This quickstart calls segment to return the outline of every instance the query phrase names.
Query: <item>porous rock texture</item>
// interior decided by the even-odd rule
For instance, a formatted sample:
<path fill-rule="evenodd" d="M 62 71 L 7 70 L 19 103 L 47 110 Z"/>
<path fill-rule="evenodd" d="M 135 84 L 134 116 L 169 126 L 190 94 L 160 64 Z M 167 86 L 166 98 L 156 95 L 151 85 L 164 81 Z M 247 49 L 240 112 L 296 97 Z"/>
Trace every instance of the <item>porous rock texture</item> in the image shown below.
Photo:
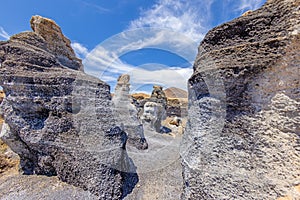
<path fill-rule="evenodd" d="M 0 178 L 0 200 L 30 200 L 34 199 L 52 200 L 62 199 L 67 200 L 81 199 L 90 200 L 95 200 L 99 199 L 97 196 L 92 194 L 88 191 L 84 191 L 83 189 L 75 187 L 66 183 L 62 182 L 56 177 L 52 177 L 32 175 L 32 176 L 21 175 L 19 176 L 8 176 Z"/>
<path fill-rule="evenodd" d="M 137 148 L 138 149 L 147 149 L 148 145 L 146 140 L 144 134 L 143 124 L 140 121 L 138 117 L 138 111 L 136 107 L 132 104 L 131 103 L 131 97 L 129 93 L 130 91 L 130 76 L 127 74 L 122 74 L 118 79 L 113 98 L 114 107 L 114 111 L 116 118 L 122 125 L 122 127 L 127 134 L 128 138 L 128 144 L 133 146 Z"/>
<path fill-rule="evenodd" d="M 199 48 L 199 52 L 194 65 L 194 72 L 189 81 L 189 119 L 181 148 L 184 183 L 184 191 L 181 199 L 245 199 L 249 200 L 266 199 L 277 199 L 288 196 L 288 199 L 300 199 L 300 194 L 295 191 L 300 183 L 300 98 L 299 74 L 300 62 L 300 0 L 270 0 L 262 8 L 213 29 L 206 35 Z"/>
<path fill-rule="evenodd" d="M 100 199 L 119 199 L 129 193 L 137 180 L 137 176 L 134 172 L 134 166 L 128 157 L 125 148 L 127 138 L 126 133 L 117 126 L 113 114 L 109 85 L 82 72 L 82 64 L 71 49 L 69 40 L 64 37 L 59 27 L 51 20 L 36 16 L 31 19 L 31 26 L 35 32 L 25 32 L 12 36 L 9 41 L 0 42 L 0 84 L 3 88 L 6 96 L 1 105 L 1 113 L 5 120 L 1 133 L 1 137 L 20 157 L 20 164 L 24 174 L 34 174 L 51 176 L 57 175 L 60 180 L 89 191 L 94 194 Z"/>

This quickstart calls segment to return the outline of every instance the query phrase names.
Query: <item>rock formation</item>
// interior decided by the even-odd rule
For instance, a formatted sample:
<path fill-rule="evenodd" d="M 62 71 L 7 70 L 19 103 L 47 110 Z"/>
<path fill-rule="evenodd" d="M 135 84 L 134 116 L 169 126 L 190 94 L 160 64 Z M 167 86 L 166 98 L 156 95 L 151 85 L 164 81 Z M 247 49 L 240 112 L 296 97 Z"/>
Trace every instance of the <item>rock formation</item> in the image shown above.
<path fill-rule="evenodd" d="M 164 92 L 163 91 L 161 86 L 155 86 L 154 84 L 152 93 L 150 98 L 145 100 L 143 104 L 143 110 L 141 118 L 144 125 L 149 128 L 155 130 L 156 132 L 160 132 L 161 130 L 161 123 L 166 117 L 166 113 L 167 99 Z"/>
<path fill-rule="evenodd" d="M 31 27 L 34 32 L 45 40 L 47 48 L 47 50 L 53 54 L 61 64 L 69 68 L 83 71 L 83 66 L 80 59 L 77 58 L 73 49 L 72 49 L 70 40 L 64 36 L 60 28 L 53 20 L 44 18 L 40 16 L 33 16 L 30 21 Z"/>
<path fill-rule="evenodd" d="M 188 98 L 169 98 L 167 99 L 167 103 L 166 110 L 167 116 L 172 117 L 172 116 L 183 117 L 187 117 L 187 116 Z"/>
<path fill-rule="evenodd" d="M 34 32 L 25 32 L 12 36 L 9 41 L 0 42 L 0 84 L 4 89 L 6 96 L 2 103 L 0 114 L 4 116 L 5 122 L 2 129 L 1 137 L 20 157 L 21 167 L 24 174 L 57 175 L 60 180 L 90 191 L 101 199 L 118 199 L 130 192 L 137 180 L 133 165 L 127 155 L 125 148 L 127 138 L 126 133 L 117 126 L 117 121 L 114 119 L 109 85 L 82 72 L 82 65 L 80 60 L 76 58 L 68 40 L 63 35 L 59 27 L 51 20 L 40 17 L 33 17 L 30 22 Z"/>
<path fill-rule="evenodd" d="M 149 99 L 149 101 L 161 104 L 162 106 L 166 108 L 167 102 L 167 98 L 164 92 L 162 87 L 160 86 L 154 85 L 153 88 L 153 90 Z"/>
<path fill-rule="evenodd" d="M 130 82 L 130 76 L 126 74 L 122 74 L 118 79 L 113 99 L 115 110 L 115 115 L 117 120 L 121 123 L 122 123 L 124 130 L 127 134 L 128 138 L 128 144 L 130 144 L 134 146 L 139 149 L 146 149 L 148 146 L 144 134 L 143 126 L 138 117 L 138 112 L 136 108 L 133 104 L 131 104 L 130 87 L 129 80 Z"/>
<path fill-rule="evenodd" d="M 189 120 L 181 148 L 184 182 L 184 192 L 181 199 L 245 199 L 249 200 L 264 199 L 275 199 L 288 196 L 292 199 L 300 199 L 299 193 L 294 192 L 300 182 L 300 129 L 299 67 L 300 63 L 300 0 L 273 0 L 267 2 L 262 8 L 213 29 L 206 35 L 199 48 L 199 52 L 194 65 L 194 72 L 189 81 Z"/>
<path fill-rule="evenodd" d="M 160 132 L 161 124 L 162 121 L 165 117 L 165 109 L 161 104 L 153 102 L 146 102 L 144 106 L 143 113 L 141 117 L 141 119 L 143 123 L 145 126 L 146 127 L 156 131 L 156 132 Z"/>

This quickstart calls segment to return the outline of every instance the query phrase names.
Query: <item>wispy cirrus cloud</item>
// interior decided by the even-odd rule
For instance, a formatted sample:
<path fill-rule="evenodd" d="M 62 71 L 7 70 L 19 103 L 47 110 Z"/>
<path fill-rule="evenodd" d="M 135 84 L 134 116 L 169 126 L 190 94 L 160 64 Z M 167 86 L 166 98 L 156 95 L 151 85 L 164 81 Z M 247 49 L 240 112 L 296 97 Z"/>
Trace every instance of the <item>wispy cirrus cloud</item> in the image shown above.
<path fill-rule="evenodd" d="M 210 8 L 213 0 L 198 0 L 190 1 L 180 0 L 176 1 L 166 0 L 158 0 L 150 9 L 142 11 L 139 18 L 130 22 L 129 30 L 130 29 L 148 27 L 152 27 L 170 29 L 174 31 L 185 35 L 191 39 L 199 42 L 204 36 L 208 28 L 207 19 L 209 19 L 211 10 Z"/>
<path fill-rule="evenodd" d="M 236 10 L 242 12 L 244 12 L 248 10 L 255 10 L 259 8 L 265 1 L 266 0 L 241 0 L 237 3 L 237 7 Z"/>
<path fill-rule="evenodd" d="M 110 9 L 104 7 L 97 4 L 91 3 L 86 1 L 82 1 L 83 6 L 87 7 L 92 8 L 98 12 L 99 13 L 105 13 L 110 12 Z"/>
<path fill-rule="evenodd" d="M 10 36 L 3 28 L 3 27 L 0 26 L 0 37 L 1 37 L 7 40 L 11 37 Z"/>

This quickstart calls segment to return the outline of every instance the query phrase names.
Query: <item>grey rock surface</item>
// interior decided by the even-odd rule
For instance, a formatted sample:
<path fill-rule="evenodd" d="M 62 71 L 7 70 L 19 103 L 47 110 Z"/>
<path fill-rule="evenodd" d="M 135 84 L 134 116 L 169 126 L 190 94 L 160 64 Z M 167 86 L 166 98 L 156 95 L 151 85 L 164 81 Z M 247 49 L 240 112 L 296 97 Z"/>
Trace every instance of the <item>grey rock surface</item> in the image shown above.
<path fill-rule="evenodd" d="M 144 135 L 143 125 L 138 117 L 138 111 L 136 107 L 131 103 L 131 97 L 129 93 L 130 91 L 130 76 L 126 74 L 122 74 L 118 79 L 113 98 L 114 107 L 114 111 L 115 117 L 120 125 L 122 124 L 122 127 L 127 134 L 128 138 L 128 144 L 133 146 L 139 149 L 147 149 L 148 145 Z"/>
<path fill-rule="evenodd" d="M 3 200 L 35 200 L 39 199 L 48 200 L 56 200 L 60 199 L 69 200 L 79 199 L 92 200 L 96 200 L 100 198 L 96 196 L 87 191 L 84 191 L 83 189 L 72 186 L 60 181 L 59 181 L 57 177 L 50 177 L 33 175 L 31 176 L 22 175 L 20 176 L 14 176 L 4 177 L 0 179 L 0 199 Z"/>
<path fill-rule="evenodd" d="M 189 119 L 181 147 L 184 183 L 184 191 L 181 199 L 243 199 L 247 200 L 268 199 L 276 199 L 290 194 L 290 199 L 300 199 L 299 193 L 292 193 L 294 187 L 300 184 L 300 116 L 299 75 L 300 61 L 300 2 L 296 0 L 273 0 L 267 2 L 262 8 L 213 29 L 206 35 L 199 48 L 199 52 L 194 65 L 194 73 L 189 80 Z"/>
<path fill-rule="evenodd" d="M 150 97 L 151 98 L 146 99 L 143 104 L 143 108 L 141 118 L 142 121 L 144 126 L 149 129 L 154 130 L 159 133 L 162 125 L 161 124 L 162 120 L 166 119 L 167 115 L 166 114 L 167 103 L 167 99 L 162 87 L 160 86 L 155 85 L 154 84 L 152 93 Z"/>
<path fill-rule="evenodd" d="M 89 191 L 94 194 L 100 199 L 120 199 L 130 192 L 138 180 L 137 176 L 134 172 L 135 167 L 129 158 L 125 149 L 127 138 L 126 134 L 116 124 L 113 112 L 109 85 L 96 78 L 87 75 L 81 71 L 81 61 L 75 58 L 68 41 L 62 34 L 58 26 L 51 20 L 39 17 L 33 17 L 31 21 L 34 32 L 25 32 L 12 36 L 9 41 L 0 42 L 0 84 L 3 88 L 6 96 L 2 103 L 0 112 L 4 117 L 6 123 L 1 133 L 1 137 L 20 157 L 21 168 L 25 174 L 35 174 L 51 176 L 57 175 L 60 180 Z"/>
<path fill-rule="evenodd" d="M 143 113 L 141 117 L 141 119 L 145 128 L 153 130 L 159 133 L 162 125 L 161 123 L 164 118 L 165 120 L 166 113 L 165 108 L 162 104 L 154 102 L 149 102 L 151 101 L 144 103 Z"/>

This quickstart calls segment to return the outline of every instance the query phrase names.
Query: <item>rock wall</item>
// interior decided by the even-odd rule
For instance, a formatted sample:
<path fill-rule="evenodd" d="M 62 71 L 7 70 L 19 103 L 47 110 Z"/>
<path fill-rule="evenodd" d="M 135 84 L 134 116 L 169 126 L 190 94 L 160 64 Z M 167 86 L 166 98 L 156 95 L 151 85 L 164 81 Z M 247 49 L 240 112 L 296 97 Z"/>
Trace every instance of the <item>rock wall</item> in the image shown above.
<path fill-rule="evenodd" d="M 184 183 L 184 192 L 181 199 L 248 199 L 275 199 L 287 196 L 291 199 L 300 199 L 300 195 L 295 189 L 300 183 L 300 106 L 299 85 L 300 75 L 299 71 L 300 63 L 300 0 L 273 0 L 267 2 L 262 8 L 213 29 L 206 35 L 199 48 L 199 52 L 194 65 L 194 72 L 189 81 L 189 101 L 188 122 L 181 149 Z"/>
<path fill-rule="evenodd" d="M 0 42 L 0 84 L 4 89 L 6 96 L 2 103 L 0 113 L 4 116 L 5 122 L 0 137 L 20 156 L 21 168 L 25 174 L 35 174 L 51 176 L 56 175 L 63 181 L 90 191 L 101 199 L 118 199 L 130 192 L 137 180 L 137 176 L 134 172 L 134 166 L 128 157 L 125 148 L 127 138 L 126 133 L 119 128 L 113 116 L 112 104 L 109 85 L 97 79 L 87 75 L 81 71 L 82 64 L 80 60 L 76 58 L 68 40 L 63 35 L 59 27 L 51 20 L 40 17 L 32 17 L 31 22 L 34 32 L 25 32 L 12 36 L 9 41 Z"/>

